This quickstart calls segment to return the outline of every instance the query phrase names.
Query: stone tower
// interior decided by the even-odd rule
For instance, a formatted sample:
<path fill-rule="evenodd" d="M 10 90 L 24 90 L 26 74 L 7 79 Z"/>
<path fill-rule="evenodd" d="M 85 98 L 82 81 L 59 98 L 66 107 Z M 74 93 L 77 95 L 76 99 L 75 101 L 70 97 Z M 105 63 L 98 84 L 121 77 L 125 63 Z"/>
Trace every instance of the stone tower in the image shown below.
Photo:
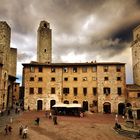
<path fill-rule="evenodd" d="M 8 59 L 10 48 L 10 43 L 11 33 L 11 29 L 8 24 L 4 21 L 1 21 L 0 24 L 0 63 L 5 64 L 4 67 L 4 69 L 8 70 L 8 64 L 7 61 L 8 63 Z"/>
<path fill-rule="evenodd" d="M 133 32 L 133 41 L 131 46 L 132 48 L 132 58 L 133 68 L 133 72 L 134 84 L 140 85 L 140 25 L 134 29 Z"/>
<path fill-rule="evenodd" d="M 41 21 L 40 24 L 39 29 L 38 27 L 37 40 L 37 61 L 41 63 L 51 63 L 52 59 L 52 36 L 51 32 L 50 25 L 49 23 L 45 21 Z"/>

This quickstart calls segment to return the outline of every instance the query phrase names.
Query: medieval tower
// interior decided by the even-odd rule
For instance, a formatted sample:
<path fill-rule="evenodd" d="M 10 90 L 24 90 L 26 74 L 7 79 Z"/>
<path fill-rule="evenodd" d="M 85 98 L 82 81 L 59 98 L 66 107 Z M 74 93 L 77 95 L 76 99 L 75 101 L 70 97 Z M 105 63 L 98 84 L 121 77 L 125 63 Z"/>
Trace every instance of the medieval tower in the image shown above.
<path fill-rule="evenodd" d="M 40 24 L 39 29 L 38 27 L 37 40 L 37 61 L 41 63 L 51 63 L 52 59 L 52 47 L 51 38 L 52 40 L 51 33 L 50 25 L 49 23 L 45 21 L 41 21 Z"/>
<path fill-rule="evenodd" d="M 131 48 L 132 46 L 132 58 L 133 68 L 133 72 L 134 84 L 139 85 L 140 85 L 140 25 L 134 29 L 133 32 L 133 40 Z"/>
<path fill-rule="evenodd" d="M 12 91 L 13 85 L 16 79 L 16 72 L 17 54 L 17 50 L 16 48 L 12 48 L 10 47 L 11 33 L 11 29 L 9 25 L 4 21 L 0 21 L 0 66 L 1 64 L 0 71 L 0 109 L 4 109 L 12 106 L 12 96 L 13 92 Z"/>

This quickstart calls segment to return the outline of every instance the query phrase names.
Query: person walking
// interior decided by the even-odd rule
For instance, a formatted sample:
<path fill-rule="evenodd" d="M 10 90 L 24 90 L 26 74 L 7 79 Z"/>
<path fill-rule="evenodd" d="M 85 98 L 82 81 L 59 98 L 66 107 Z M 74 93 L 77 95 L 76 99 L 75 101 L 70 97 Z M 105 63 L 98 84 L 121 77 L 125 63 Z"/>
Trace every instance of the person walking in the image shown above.
<path fill-rule="evenodd" d="M 38 116 L 36 120 L 37 125 L 39 125 L 40 121 L 40 118 Z"/>
<path fill-rule="evenodd" d="M 19 135 L 21 136 L 23 131 L 23 127 L 22 124 L 19 128 Z"/>
<path fill-rule="evenodd" d="M 9 134 L 13 133 L 12 132 L 12 127 L 10 125 L 8 128 Z"/>
<path fill-rule="evenodd" d="M 25 138 L 26 140 L 27 136 L 28 128 L 26 125 L 25 128 L 23 130 L 23 134 L 22 138 L 24 139 Z"/>
<path fill-rule="evenodd" d="M 4 131 L 5 129 L 5 135 L 8 135 L 8 125 L 6 125 Z"/>

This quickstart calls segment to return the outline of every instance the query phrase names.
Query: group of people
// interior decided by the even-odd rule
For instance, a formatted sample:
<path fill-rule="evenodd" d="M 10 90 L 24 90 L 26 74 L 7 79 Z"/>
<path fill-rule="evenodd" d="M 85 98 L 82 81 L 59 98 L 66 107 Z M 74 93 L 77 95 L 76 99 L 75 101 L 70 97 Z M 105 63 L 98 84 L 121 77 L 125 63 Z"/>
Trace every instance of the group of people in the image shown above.
<path fill-rule="evenodd" d="M 47 116 L 45 117 L 49 117 L 48 118 L 53 120 L 54 125 L 55 125 L 59 124 L 57 122 L 57 116 L 56 112 L 51 110 L 50 112 L 46 111 L 45 115 Z"/>
<path fill-rule="evenodd" d="M 4 131 L 5 129 L 5 135 L 7 135 L 12 133 L 12 129 L 11 125 L 7 126 L 9 125 L 6 125 Z"/>
<path fill-rule="evenodd" d="M 19 135 L 22 136 L 23 140 L 25 138 L 26 140 L 28 131 L 28 126 L 27 125 L 24 127 L 21 125 L 19 128 Z"/>

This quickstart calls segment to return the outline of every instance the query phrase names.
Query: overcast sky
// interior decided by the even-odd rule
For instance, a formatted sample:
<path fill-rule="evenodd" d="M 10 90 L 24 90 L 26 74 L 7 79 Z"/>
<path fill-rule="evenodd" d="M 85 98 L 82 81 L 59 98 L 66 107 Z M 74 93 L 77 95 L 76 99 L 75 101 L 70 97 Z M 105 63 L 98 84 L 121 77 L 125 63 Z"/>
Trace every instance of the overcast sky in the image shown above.
<path fill-rule="evenodd" d="M 140 0 L 0 0 L 0 20 L 5 20 L 10 26 L 12 31 L 11 46 L 18 49 L 18 60 L 17 77 L 21 78 L 22 70 L 22 63 L 33 61 L 36 61 L 37 37 L 37 31 L 39 24 L 41 20 L 45 20 L 49 22 L 52 30 L 52 38 L 53 58 L 53 62 L 88 62 L 96 60 L 98 62 L 121 62 L 126 63 L 126 69 L 127 83 L 132 83 L 132 61 L 131 48 L 130 48 L 132 40 L 132 29 L 140 24 Z"/>

